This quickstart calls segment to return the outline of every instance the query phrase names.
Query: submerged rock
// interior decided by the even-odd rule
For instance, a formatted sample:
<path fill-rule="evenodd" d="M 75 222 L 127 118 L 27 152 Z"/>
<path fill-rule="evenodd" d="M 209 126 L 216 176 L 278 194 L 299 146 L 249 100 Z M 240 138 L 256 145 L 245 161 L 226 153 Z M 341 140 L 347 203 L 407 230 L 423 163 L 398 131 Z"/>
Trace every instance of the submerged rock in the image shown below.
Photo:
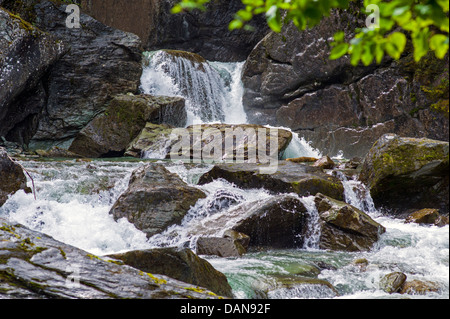
<path fill-rule="evenodd" d="M 444 216 L 441 217 L 438 209 L 422 209 L 411 214 L 406 218 L 405 223 L 429 224 L 439 225 L 439 224 L 443 222 Z"/>
<path fill-rule="evenodd" d="M 368 186 L 376 206 L 383 206 L 394 213 L 411 209 L 436 208 L 448 213 L 449 207 L 449 142 L 428 139 L 404 138 L 394 134 L 386 134 L 377 141 L 365 158 L 359 179 Z"/>
<path fill-rule="evenodd" d="M 132 174 L 128 188 L 119 198 L 113 206 L 110 212 L 116 220 L 122 218 L 126 218 L 149 237 L 161 232 L 172 225 L 181 223 L 183 218 L 192 206 L 194 206 L 198 199 L 207 197 L 200 189 L 189 186 L 175 174 L 171 173 L 163 166 L 159 164 L 151 163 L 136 169 Z"/>
<path fill-rule="evenodd" d="M 126 95 L 118 95 L 110 102 L 104 114 L 99 115 L 84 128 L 80 132 L 70 146 L 69 151 L 87 157 L 115 157 L 122 156 L 131 142 L 136 138 L 145 127 L 147 122 L 160 123 L 171 123 L 181 125 L 185 125 L 186 115 L 183 98 L 142 95 L 136 95 L 128 94 Z M 177 114 L 177 117 L 169 117 L 168 115 Z"/>
<path fill-rule="evenodd" d="M 19 224 L 13 224 L 0 218 L 0 298 L 15 299 L 160 299 L 190 298 L 201 299 L 218 298 L 215 294 L 207 290 L 161 275 L 157 275 L 130 267 L 116 261 L 104 259 L 69 245 L 59 242 L 44 234 L 29 229 Z"/>
<path fill-rule="evenodd" d="M 417 280 L 416 279 L 411 281 L 406 281 L 403 285 L 400 291 L 401 294 L 418 295 L 426 295 L 427 293 L 434 292 L 439 292 L 440 288 L 439 284 L 435 283 L 436 282 Z"/>
<path fill-rule="evenodd" d="M 319 214 L 321 232 L 319 243 L 320 249 L 326 249 L 348 251 L 363 251 L 370 250 L 379 239 L 381 234 L 387 231 L 383 226 L 376 222 L 366 214 L 358 209 L 348 204 L 333 199 L 318 193 L 315 199 L 315 204 Z"/>
<path fill-rule="evenodd" d="M 404 273 L 398 272 L 394 272 L 386 275 L 380 280 L 379 287 L 382 290 L 390 294 L 400 292 L 403 286 L 406 281 L 407 277 Z"/>
<path fill-rule="evenodd" d="M 339 294 L 334 286 L 327 281 L 321 279 L 297 276 L 278 276 L 274 285 L 274 287 L 270 287 L 267 292 L 268 297 L 272 299 L 279 299 L 306 298 L 323 298 L 327 299 L 339 296 Z"/>
<path fill-rule="evenodd" d="M 153 249 L 133 251 L 123 253 L 110 255 L 109 257 L 123 261 L 125 264 L 148 273 L 152 273 L 164 275 L 193 285 L 203 287 L 221 296 L 229 297 L 233 297 L 232 290 L 224 274 L 218 271 L 207 261 L 199 257 L 189 249 L 169 248 L 157 248 Z"/>
<path fill-rule="evenodd" d="M 21 189 L 31 193 L 31 189 L 27 185 L 27 179 L 21 166 L 13 161 L 8 155 L 4 148 L 0 147 L 0 207 L 4 204 L 8 198 L 8 196 L 13 194 Z"/>
<path fill-rule="evenodd" d="M 321 168 L 298 164 L 286 161 L 278 162 L 277 171 L 273 174 L 260 174 L 260 167 L 256 164 L 223 164 L 214 166 L 211 171 L 204 174 L 200 179 L 199 184 L 204 184 L 209 183 L 216 179 L 222 178 L 240 187 L 248 189 L 253 188 L 264 188 L 274 193 L 296 193 L 300 196 L 307 196 L 314 195 L 321 193 L 339 200 L 343 200 L 344 189 L 341 181 L 337 178 L 324 173 Z"/>

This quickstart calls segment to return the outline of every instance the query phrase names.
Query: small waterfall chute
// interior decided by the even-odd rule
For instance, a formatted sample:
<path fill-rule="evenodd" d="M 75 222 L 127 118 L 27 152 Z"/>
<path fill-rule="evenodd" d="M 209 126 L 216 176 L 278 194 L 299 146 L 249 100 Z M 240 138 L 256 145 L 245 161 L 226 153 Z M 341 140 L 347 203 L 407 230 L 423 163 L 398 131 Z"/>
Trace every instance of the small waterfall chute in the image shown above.
<path fill-rule="evenodd" d="M 172 96 L 179 96 L 185 98 L 188 117 L 188 125 L 198 123 L 225 122 L 224 106 L 228 99 L 228 94 L 225 83 L 219 72 L 207 61 L 202 57 L 196 54 L 182 51 L 172 50 L 159 50 L 161 51 L 147 52 L 144 70 L 141 79 L 141 91 L 146 94 Z"/>

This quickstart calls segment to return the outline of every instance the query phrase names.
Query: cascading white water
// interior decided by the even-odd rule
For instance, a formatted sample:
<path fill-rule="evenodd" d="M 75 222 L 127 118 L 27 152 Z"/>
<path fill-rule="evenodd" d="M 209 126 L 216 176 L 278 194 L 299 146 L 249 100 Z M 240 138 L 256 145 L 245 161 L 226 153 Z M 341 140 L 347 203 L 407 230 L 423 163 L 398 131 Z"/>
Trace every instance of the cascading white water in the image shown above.
<path fill-rule="evenodd" d="M 230 183 L 220 179 L 202 186 L 196 185 L 200 176 L 212 167 L 207 165 L 187 166 L 175 163 L 164 163 L 169 170 L 177 174 L 187 183 L 203 190 L 207 197 L 198 201 L 185 217 L 180 225 L 173 226 L 149 239 L 125 219 L 115 221 L 108 212 L 117 198 L 126 188 L 131 172 L 144 163 L 96 161 L 89 163 L 71 161 L 61 162 L 43 162 L 23 161 L 22 165 L 32 174 L 36 183 L 37 200 L 21 191 L 12 196 L 0 209 L 0 215 L 52 236 L 59 240 L 98 255 L 103 255 L 130 250 L 166 246 L 187 246 L 195 249 L 196 237 L 201 236 L 222 236 L 224 231 L 232 226 L 239 216 L 233 216 L 230 212 L 239 205 L 266 199 L 273 195 L 262 189 L 243 190 Z M 368 252 L 356 253 L 325 251 L 317 249 L 320 232 L 318 227 L 319 215 L 314 204 L 314 197 L 299 198 L 307 209 L 309 232 L 305 239 L 303 249 L 250 252 L 239 259 L 204 257 L 218 270 L 226 274 L 236 298 L 333 298 L 335 294 L 326 287 L 307 285 L 286 288 L 277 286 L 279 277 L 297 277 L 300 271 L 314 271 L 320 265 L 325 265 L 318 277 L 329 282 L 339 291 L 341 298 L 403 298 L 403 295 L 389 295 L 379 289 L 378 284 L 382 276 L 393 271 L 404 271 L 409 279 L 430 280 L 437 283 L 441 288 L 438 292 L 427 294 L 426 298 L 449 298 L 449 225 L 442 228 L 412 224 L 378 214 L 369 193 L 361 183 L 338 173 L 345 190 L 345 201 L 368 214 L 387 229 L 374 249 Z M 158 95 L 179 96 L 186 98 L 189 116 L 189 124 L 216 121 L 232 124 L 246 124 L 247 120 L 242 103 L 243 88 L 240 79 L 243 63 L 230 63 L 202 62 L 200 66 L 182 57 L 170 58 L 159 51 L 150 53 L 149 65 L 143 70 L 141 90 L 145 93 Z M 284 157 L 321 157 L 320 152 L 314 149 L 304 140 L 294 134 L 293 140 L 285 152 Z M 355 258 L 365 258 L 370 262 L 367 270 L 363 272 L 351 263 Z M 165 146 L 161 144 L 161 154 L 152 154 L 153 157 L 163 156 Z"/>
<path fill-rule="evenodd" d="M 161 50 L 147 53 L 147 65 L 144 69 L 141 79 L 141 91 L 147 94 L 171 96 L 179 96 L 185 98 L 188 116 L 187 125 L 203 123 L 218 122 L 223 122 L 228 119 L 232 120 L 232 114 L 241 113 L 238 99 L 235 95 L 236 91 L 236 74 L 240 73 L 241 65 L 221 64 L 217 63 L 213 65 L 209 62 L 205 61 L 194 55 L 179 55 L 175 52 Z M 240 120 L 246 120 L 241 117 Z M 227 79 L 230 83 L 226 83 Z"/>

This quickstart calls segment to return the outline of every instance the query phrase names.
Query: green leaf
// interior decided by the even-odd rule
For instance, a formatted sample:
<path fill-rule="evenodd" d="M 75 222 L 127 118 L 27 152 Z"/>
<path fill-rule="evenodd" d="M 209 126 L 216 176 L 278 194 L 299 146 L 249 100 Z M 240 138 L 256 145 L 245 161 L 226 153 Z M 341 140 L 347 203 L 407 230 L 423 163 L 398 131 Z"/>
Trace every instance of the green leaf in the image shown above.
<path fill-rule="evenodd" d="M 244 24 L 241 20 L 236 19 L 232 21 L 231 21 L 229 25 L 229 30 L 241 29 L 242 28 Z"/>
<path fill-rule="evenodd" d="M 340 32 L 335 33 L 334 38 L 335 41 L 339 43 L 344 41 L 345 35 L 346 34 L 342 31 L 338 31 Z"/>
<path fill-rule="evenodd" d="M 417 33 L 413 35 L 412 40 L 414 48 L 414 58 L 416 62 L 419 62 L 423 56 L 427 54 L 429 48 L 429 44 L 428 40 L 429 36 L 429 30 L 430 29 L 426 28 Z"/>
<path fill-rule="evenodd" d="M 447 36 L 440 34 L 436 34 L 430 39 L 430 43 L 429 45 L 431 50 L 435 51 L 436 58 L 443 59 L 448 51 L 449 47 L 449 39 Z"/>
<path fill-rule="evenodd" d="M 387 42 L 385 48 L 386 48 L 386 52 L 393 58 L 397 60 L 399 59 L 405 48 L 407 41 L 407 40 L 406 36 L 402 33 L 398 32 L 394 32 L 387 37 Z"/>
<path fill-rule="evenodd" d="M 345 43 L 341 43 L 334 47 L 331 51 L 330 56 L 329 55 L 330 60 L 335 60 L 340 58 L 347 53 L 349 48 L 349 44 Z"/>

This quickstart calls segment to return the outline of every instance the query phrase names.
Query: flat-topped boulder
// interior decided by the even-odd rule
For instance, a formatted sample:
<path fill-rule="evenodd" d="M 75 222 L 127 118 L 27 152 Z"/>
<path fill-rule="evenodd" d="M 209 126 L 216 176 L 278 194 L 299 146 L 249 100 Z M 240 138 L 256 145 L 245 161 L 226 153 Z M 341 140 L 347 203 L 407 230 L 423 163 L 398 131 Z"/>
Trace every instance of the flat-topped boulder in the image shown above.
<path fill-rule="evenodd" d="M 216 179 L 222 178 L 240 187 L 248 189 L 255 188 L 263 188 L 275 193 L 296 193 L 301 196 L 307 196 L 314 195 L 321 193 L 339 200 L 343 200 L 344 189 L 340 180 L 323 172 L 322 168 L 304 165 L 287 161 L 279 161 L 275 174 L 261 174 L 260 169 L 262 165 L 247 163 L 239 164 L 235 163 L 215 165 L 211 170 L 203 175 L 200 179 L 199 184 L 204 184 L 209 183 Z"/>

